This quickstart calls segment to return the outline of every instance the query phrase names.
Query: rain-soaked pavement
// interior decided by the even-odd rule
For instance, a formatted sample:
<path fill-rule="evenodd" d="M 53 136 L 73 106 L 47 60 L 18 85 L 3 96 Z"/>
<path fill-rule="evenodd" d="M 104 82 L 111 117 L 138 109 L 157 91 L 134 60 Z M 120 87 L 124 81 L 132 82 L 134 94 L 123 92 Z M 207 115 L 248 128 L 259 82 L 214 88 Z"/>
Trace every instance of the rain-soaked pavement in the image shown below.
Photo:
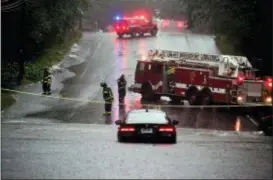
<path fill-rule="evenodd" d="M 138 144 L 128 143 L 122 144 L 117 142 L 116 134 L 116 127 L 111 125 L 106 125 L 57 123 L 37 124 L 34 119 L 23 119 L 19 122 L 14 122 L 2 123 L 1 166 L 1 178 L 6 179 L 123 179 L 197 179 L 272 179 L 272 138 L 258 135 L 247 132 L 234 133 L 234 132 L 204 130 L 198 129 L 178 129 L 178 141 L 176 145 L 158 144 Z M 50 120 L 44 119 L 45 123 Z"/>
<path fill-rule="evenodd" d="M 79 45 L 80 52 L 77 57 L 67 57 L 55 68 L 52 97 L 41 97 L 41 84 L 31 84 L 19 90 L 24 92 L 15 95 L 17 102 L 11 107 L 2 113 L 2 144 L 1 151 L 2 157 L 1 170 L 2 178 L 27 178 L 31 179 L 54 178 L 119 178 L 164 178 L 168 179 L 181 178 L 228 178 L 257 179 L 272 178 L 272 138 L 258 135 L 256 125 L 244 116 L 232 110 L 204 109 L 163 106 L 170 105 L 168 99 L 163 97 L 156 108 L 160 108 L 168 113 L 170 117 L 179 121 L 178 140 L 178 145 L 128 144 L 119 144 L 116 140 L 116 128 L 113 122 L 123 116 L 128 110 L 142 107 L 139 95 L 128 91 L 124 106 L 120 108 L 117 102 L 114 103 L 112 117 L 107 118 L 102 116 L 104 110 L 101 93 L 100 82 L 104 79 L 112 88 L 117 98 L 117 91 L 116 80 L 124 72 L 129 85 L 133 83 L 136 58 L 142 54 L 146 54 L 150 48 L 155 48 L 206 53 L 219 53 L 211 36 L 207 36 L 188 33 L 170 33 L 164 32 L 155 37 L 150 37 L 131 39 L 117 39 L 115 34 L 109 33 L 85 33 Z"/>
<path fill-rule="evenodd" d="M 61 90 L 60 96 L 64 98 L 76 98 L 85 101 L 90 100 L 90 103 L 63 99 L 47 98 L 38 96 L 34 97 L 30 95 L 21 95 L 26 97 L 18 97 L 21 104 L 14 107 L 4 113 L 4 116 L 14 116 L 19 113 L 20 109 L 24 112 L 22 116 L 26 117 L 47 118 L 54 119 L 59 122 L 108 124 L 113 122 L 123 116 L 130 109 L 142 107 L 139 94 L 128 92 L 125 102 L 125 106 L 121 107 L 115 102 L 113 108 L 113 113 L 111 119 L 103 117 L 103 109 L 101 89 L 99 85 L 102 80 L 106 81 L 112 88 L 117 98 L 117 90 L 116 79 L 123 73 L 126 77 L 129 85 L 133 84 L 136 59 L 142 55 L 147 53 L 149 49 L 156 48 L 172 50 L 218 54 L 219 52 L 215 44 L 212 36 L 193 34 L 189 32 L 180 33 L 176 32 L 160 32 L 157 37 L 132 38 L 118 39 L 116 35 L 112 33 L 85 33 L 82 40 L 78 46 L 83 50 L 77 59 L 82 59 L 82 63 L 71 66 L 66 74 L 71 74 L 72 78 L 65 79 L 60 85 L 53 86 L 53 92 L 55 87 L 56 93 L 52 94 L 58 96 L 58 91 Z M 174 108 L 161 106 L 161 109 L 165 110 L 170 116 L 180 121 L 180 127 L 188 127 L 227 130 L 257 131 L 257 127 L 248 119 L 241 115 L 234 113 L 226 112 L 219 108 L 202 110 L 196 109 L 183 108 L 183 106 Z M 71 57 L 67 62 L 60 65 L 62 67 L 66 67 L 75 60 Z M 169 104 L 168 99 L 163 97 L 159 105 Z M 60 75 L 56 74 L 56 81 L 61 81 Z M 41 91 L 39 86 L 36 93 Z M 83 58 L 81 54 L 85 54 Z"/>

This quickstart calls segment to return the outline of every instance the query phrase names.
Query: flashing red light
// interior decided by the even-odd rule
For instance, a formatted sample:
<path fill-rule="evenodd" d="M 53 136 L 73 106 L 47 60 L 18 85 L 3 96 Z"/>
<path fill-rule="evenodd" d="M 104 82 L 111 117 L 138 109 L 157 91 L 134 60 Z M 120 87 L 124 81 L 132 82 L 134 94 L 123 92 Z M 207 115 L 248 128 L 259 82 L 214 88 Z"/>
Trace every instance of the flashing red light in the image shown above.
<path fill-rule="evenodd" d="M 265 81 L 265 86 L 266 84 L 267 88 L 270 88 L 271 90 L 272 86 L 272 78 L 267 78 Z"/>
<path fill-rule="evenodd" d="M 183 23 L 182 22 L 178 22 L 177 25 L 177 27 L 181 28 L 182 26 L 183 28 Z"/>
<path fill-rule="evenodd" d="M 135 130 L 135 128 L 131 127 L 124 127 L 120 128 L 120 131 L 123 132 L 134 132 Z"/>
<path fill-rule="evenodd" d="M 239 76 L 238 78 L 238 82 L 243 82 L 245 78 L 243 76 Z"/>
<path fill-rule="evenodd" d="M 158 130 L 161 132 L 173 132 L 176 130 L 172 127 L 162 127 Z"/>

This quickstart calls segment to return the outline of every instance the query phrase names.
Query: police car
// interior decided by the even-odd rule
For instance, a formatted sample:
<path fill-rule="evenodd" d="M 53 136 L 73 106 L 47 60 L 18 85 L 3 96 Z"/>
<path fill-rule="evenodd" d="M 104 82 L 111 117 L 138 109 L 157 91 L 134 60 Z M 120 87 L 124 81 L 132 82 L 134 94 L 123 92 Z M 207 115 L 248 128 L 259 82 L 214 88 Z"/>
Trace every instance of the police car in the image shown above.
<path fill-rule="evenodd" d="M 158 31 L 157 25 L 155 24 L 150 20 L 149 20 L 143 16 L 125 17 L 120 18 L 122 17 L 117 16 L 115 19 L 114 27 L 115 31 L 119 37 L 120 38 L 121 38 L 125 35 L 129 35 L 132 37 L 140 36 L 144 36 L 145 34 L 149 34 L 152 36 L 156 36 L 156 35 Z"/>
<path fill-rule="evenodd" d="M 160 110 L 150 109 L 139 109 L 137 110 L 133 110 L 129 112 L 124 119 L 115 121 L 115 124 L 119 126 L 118 128 L 117 137 L 119 142 L 123 142 L 133 140 L 143 140 L 162 141 L 176 144 L 177 139 L 176 130 L 176 125 L 178 125 L 178 121 L 170 119 L 166 114 L 166 113 Z"/>

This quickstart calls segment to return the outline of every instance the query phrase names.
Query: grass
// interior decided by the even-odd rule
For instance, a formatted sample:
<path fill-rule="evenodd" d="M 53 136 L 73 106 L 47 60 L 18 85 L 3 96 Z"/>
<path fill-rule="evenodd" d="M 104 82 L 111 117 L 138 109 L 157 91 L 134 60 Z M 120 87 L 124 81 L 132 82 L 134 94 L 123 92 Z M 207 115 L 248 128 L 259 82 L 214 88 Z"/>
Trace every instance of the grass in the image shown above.
<path fill-rule="evenodd" d="M 215 38 L 215 42 L 217 46 L 222 54 L 235 55 L 241 55 L 240 50 L 239 52 L 239 48 L 237 48 L 238 44 L 238 41 L 235 40 L 227 37 L 226 36 L 222 36 L 218 35 Z"/>
<path fill-rule="evenodd" d="M 44 53 L 36 59 L 36 61 L 32 63 L 25 66 L 25 76 L 22 82 L 22 85 L 24 85 L 39 81 L 41 80 L 43 71 L 44 68 L 48 68 L 61 61 L 64 57 L 70 50 L 71 47 L 74 43 L 79 41 L 81 37 L 81 33 L 80 32 L 76 32 L 71 35 L 64 43 L 60 44 L 56 44 L 54 45 L 50 48 L 44 51 Z M 11 106 L 16 101 L 12 95 L 12 93 L 4 91 L 1 91 L 1 110 L 2 110 Z"/>
<path fill-rule="evenodd" d="M 38 59 L 34 62 L 25 66 L 25 76 L 23 82 L 23 84 L 27 84 L 41 80 L 43 71 L 44 68 L 48 68 L 61 61 L 64 57 L 69 51 L 71 47 L 74 43 L 79 41 L 81 37 L 81 33 L 77 32 L 78 33 L 73 33 L 73 37 L 68 39 L 65 43 L 53 45 L 51 48 L 45 50 L 43 54 L 37 58 Z"/>
<path fill-rule="evenodd" d="M 12 93 L 3 91 L 1 91 L 1 110 L 5 109 L 9 107 L 14 103 L 15 103 L 16 100 L 15 99 L 12 95 Z"/>

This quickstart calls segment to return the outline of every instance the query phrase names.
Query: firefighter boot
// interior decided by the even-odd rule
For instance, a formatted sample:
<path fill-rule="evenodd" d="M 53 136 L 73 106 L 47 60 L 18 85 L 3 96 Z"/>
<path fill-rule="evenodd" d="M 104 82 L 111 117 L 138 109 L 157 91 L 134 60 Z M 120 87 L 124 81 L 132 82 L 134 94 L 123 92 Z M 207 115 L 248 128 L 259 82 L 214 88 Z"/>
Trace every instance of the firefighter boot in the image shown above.
<path fill-rule="evenodd" d="M 51 84 L 48 84 L 47 87 L 47 95 L 51 95 Z"/>
<path fill-rule="evenodd" d="M 42 84 L 43 93 L 41 94 L 46 95 L 47 93 L 47 86 L 46 88 L 47 84 L 45 83 Z"/>

